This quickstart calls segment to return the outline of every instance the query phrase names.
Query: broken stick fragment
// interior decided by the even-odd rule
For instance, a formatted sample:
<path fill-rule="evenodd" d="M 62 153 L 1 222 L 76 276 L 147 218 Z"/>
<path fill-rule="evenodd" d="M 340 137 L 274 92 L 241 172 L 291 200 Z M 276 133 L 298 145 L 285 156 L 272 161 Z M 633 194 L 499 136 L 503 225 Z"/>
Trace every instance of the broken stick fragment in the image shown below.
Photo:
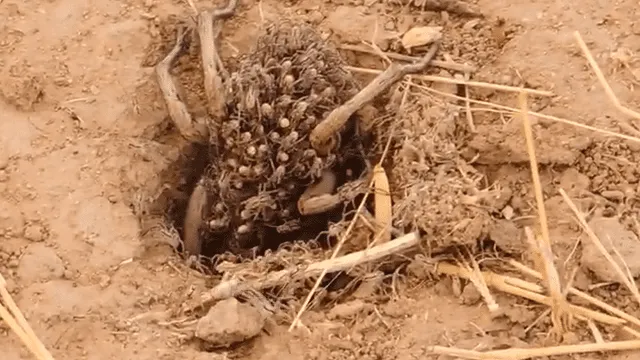
<path fill-rule="evenodd" d="M 337 144 L 331 139 L 344 127 L 350 117 L 357 111 L 365 105 L 387 90 L 394 84 L 405 76 L 422 71 L 427 67 L 435 55 L 439 46 L 439 42 L 434 42 L 421 60 L 413 64 L 400 65 L 395 63 L 391 64 L 385 71 L 380 74 L 364 88 L 344 104 L 335 109 L 321 122 L 314 128 L 310 135 L 310 140 L 311 144 L 316 151 L 321 154 L 326 154 L 332 151 Z"/>
<path fill-rule="evenodd" d="M 370 248 L 333 259 L 326 260 L 311 264 L 304 268 L 296 266 L 286 269 L 269 273 L 261 278 L 242 280 L 236 278 L 221 282 L 209 291 L 201 295 L 200 301 L 196 304 L 183 306 L 183 312 L 189 312 L 201 306 L 205 306 L 213 302 L 233 297 L 246 291 L 258 291 L 284 285 L 291 282 L 293 277 L 300 276 L 307 278 L 318 277 L 323 271 L 334 272 L 347 270 L 359 265 L 382 259 L 387 256 L 404 252 L 417 246 L 420 240 L 420 236 L 416 231 L 387 242 Z"/>

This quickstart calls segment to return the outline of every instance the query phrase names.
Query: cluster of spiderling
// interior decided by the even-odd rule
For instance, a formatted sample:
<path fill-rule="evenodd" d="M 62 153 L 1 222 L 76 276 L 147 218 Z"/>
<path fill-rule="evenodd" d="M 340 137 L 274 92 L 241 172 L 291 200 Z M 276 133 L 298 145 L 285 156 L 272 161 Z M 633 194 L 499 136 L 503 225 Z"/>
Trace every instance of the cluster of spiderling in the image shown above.
<path fill-rule="evenodd" d="M 212 231 L 231 230 L 238 242 L 244 243 L 266 224 L 282 232 L 296 231 L 299 227 L 296 201 L 307 185 L 320 177 L 323 170 L 333 167 L 339 159 L 336 154 L 319 155 L 309 144 L 308 137 L 311 130 L 335 108 L 346 101 L 358 91 L 357 83 L 344 68 L 344 63 L 336 49 L 327 45 L 313 28 L 307 25 L 282 23 L 271 25 L 258 40 L 255 48 L 240 64 L 238 71 L 231 74 L 226 94 L 228 117 L 222 124 L 212 124 L 211 129 L 216 129 L 218 135 L 211 141 L 217 141 L 219 156 L 209 170 L 209 192 L 215 193 L 209 223 Z"/>

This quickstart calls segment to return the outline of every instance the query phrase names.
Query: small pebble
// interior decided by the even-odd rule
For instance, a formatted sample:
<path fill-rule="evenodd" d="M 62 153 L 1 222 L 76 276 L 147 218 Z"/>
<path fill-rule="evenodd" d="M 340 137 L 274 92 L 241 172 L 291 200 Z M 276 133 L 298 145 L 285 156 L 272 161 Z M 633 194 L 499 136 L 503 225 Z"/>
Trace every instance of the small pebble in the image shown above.
<path fill-rule="evenodd" d="M 36 242 L 38 242 L 43 241 L 45 237 L 44 230 L 41 225 L 35 224 L 31 224 L 26 227 L 24 231 L 24 237 L 29 240 Z"/>
<path fill-rule="evenodd" d="M 605 198 L 609 200 L 616 201 L 620 201 L 624 200 L 624 194 L 622 191 L 614 190 L 606 190 L 601 192 L 601 195 Z"/>
<path fill-rule="evenodd" d="M 249 146 L 246 151 L 249 156 L 255 156 L 257 152 L 257 149 L 253 146 Z"/>
<path fill-rule="evenodd" d="M 7 168 L 9 164 L 9 155 L 7 151 L 1 147 L 0 148 L 0 170 L 3 170 Z"/>

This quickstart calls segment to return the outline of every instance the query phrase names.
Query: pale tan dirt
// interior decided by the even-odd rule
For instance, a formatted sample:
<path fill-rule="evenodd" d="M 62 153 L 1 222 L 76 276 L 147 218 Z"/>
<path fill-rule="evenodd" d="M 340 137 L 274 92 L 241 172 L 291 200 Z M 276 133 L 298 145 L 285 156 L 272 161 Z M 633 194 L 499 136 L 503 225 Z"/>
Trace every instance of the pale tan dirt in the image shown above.
<path fill-rule="evenodd" d="M 161 317 L 162 312 L 198 295 L 211 284 L 195 272 L 187 269 L 169 247 L 155 244 L 149 235 L 142 239 L 138 219 L 141 204 L 159 193 L 162 185 L 158 176 L 178 157 L 184 146 L 174 135 L 157 137 L 167 115 L 150 68 L 142 65 L 149 60 L 148 47 L 158 39 L 160 25 L 170 14 L 185 18 L 191 13 L 186 3 L 176 0 L 125 0 L 103 1 L 51 0 L 0 0 L 0 233 L 0 271 L 37 334 L 57 359 L 210 359 L 214 355 L 201 351 L 203 347 L 166 323 L 180 318 Z M 640 55 L 640 8 L 635 0 L 608 1 L 510 1 L 480 0 L 478 5 L 487 16 L 471 31 L 463 31 L 464 18 L 410 8 L 401 11 L 393 2 L 307 0 L 284 2 L 242 0 L 238 15 L 224 26 L 223 54 L 227 60 L 249 50 L 262 17 L 275 20 L 279 16 L 298 16 L 313 22 L 341 43 L 369 40 L 376 24 L 381 34 L 407 30 L 414 24 L 445 24 L 445 49 L 456 61 L 469 61 L 481 67 L 474 79 L 551 89 L 560 96 L 552 101 L 536 99 L 533 109 L 597 126 L 617 129 L 616 122 L 624 119 L 607 100 L 571 36 L 574 30 L 580 30 L 623 103 L 640 110 L 640 61 L 632 56 L 626 68 L 611 57 L 623 48 Z M 544 344 L 546 340 L 543 328 L 523 334 L 544 308 L 497 294 L 497 301 L 508 310 L 505 318 L 492 320 L 472 288 L 458 289 L 449 279 L 429 280 L 415 268 L 384 301 L 345 318 L 326 319 L 323 309 L 309 312 L 305 318 L 318 332 L 287 334 L 285 324 L 270 324 L 257 339 L 228 351 L 231 358 L 262 359 L 423 359 L 427 346 L 437 344 L 481 349 Z M 639 147 L 616 140 L 603 141 L 598 135 L 541 119 L 535 127 L 553 239 L 558 257 L 564 260 L 581 234 L 552 185 L 568 185 L 588 211 L 621 216 L 627 226 L 637 212 Z M 464 153 L 481 155 L 476 164 L 489 182 L 510 189 L 518 230 L 535 208 L 519 121 L 489 113 L 475 113 L 479 133 L 470 139 Z M 7 360 L 32 358 L 8 329 L 0 324 L 0 357 Z M 474 90 L 472 95 L 516 107 L 515 96 L 486 90 Z M 637 315 L 639 307 L 602 287 L 597 294 Z M 377 58 L 348 55 L 347 60 L 355 66 L 380 67 Z M 576 359 L 633 359 L 640 354 L 630 352 L 613 355 L 572 356 Z M 566 343 L 592 340 L 582 326 L 564 338 Z M 589 273 L 582 271 L 575 282 L 589 281 Z"/>

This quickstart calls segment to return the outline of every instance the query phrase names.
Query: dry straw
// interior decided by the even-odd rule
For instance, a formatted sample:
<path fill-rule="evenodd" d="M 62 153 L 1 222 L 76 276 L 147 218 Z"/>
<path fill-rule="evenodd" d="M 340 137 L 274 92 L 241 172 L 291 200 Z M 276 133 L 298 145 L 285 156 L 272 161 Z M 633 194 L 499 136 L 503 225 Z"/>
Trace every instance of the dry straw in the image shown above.
<path fill-rule="evenodd" d="M 503 359 L 516 360 L 558 355 L 640 349 L 640 340 L 605 342 L 595 322 L 617 326 L 634 337 L 640 338 L 640 333 L 628 325 L 640 326 L 640 320 L 618 309 L 568 285 L 564 292 L 561 288 L 557 271 L 554 265 L 554 257 L 552 253 L 533 143 L 531 127 L 528 117 L 532 113 L 527 109 L 526 99 L 527 91 L 520 93 L 520 110 L 527 147 L 531 163 L 532 178 L 538 207 L 538 213 L 541 236 L 536 236 L 529 228 L 525 229 L 528 241 L 537 254 L 537 265 L 545 271 L 539 272 L 531 269 L 513 260 L 509 263 L 523 273 L 545 281 L 550 297 L 542 295 L 543 289 L 537 285 L 517 279 L 488 272 L 481 273 L 489 286 L 519 296 L 550 306 L 554 328 L 562 332 L 565 323 L 561 317 L 573 316 L 586 322 L 594 337 L 596 343 L 526 349 L 516 348 L 483 352 L 453 348 L 434 346 L 429 349 L 431 353 L 467 359 Z M 576 217 L 578 222 L 593 243 L 607 260 L 636 299 L 640 304 L 640 294 L 633 279 L 614 259 L 588 224 L 585 218 L 568 196 L 561 188 L 559 192 Z M 585 56 L 614 106 L 624 114 L 640 120 L 640 114 L 622 105 L 611 89 L 594 59 L 579 33 L 575 32 L 575 37 Z M 440 264 L 437 269 L 439 273 L 459 276 L 469 279 L 473 276 L 469 270 L 448 264 Z M 565 294 L 572 294 L 612 314 L 610 315 L 568 303 Z M 597 129 L 563 119 L 536 114 L 536 116 L 549 118 L 573 125 L 594 130 L 630 140 L 638 141 L 638 139 L 606 130 Z M 483 104 L 514 111 L 514 109 L 490 103 L 482 102 Z"/>
<path fill-rule="evenodd" d="M 52 356 L 39 339 L 14 301 L 6 287 L 6 281 L 0 273 L 0 295 L 3 304 L 0 304 L 0 316 L 3 320 L 19 338 L 22 342 L 37 359 L 42 360 L 53 360 Z"/>

